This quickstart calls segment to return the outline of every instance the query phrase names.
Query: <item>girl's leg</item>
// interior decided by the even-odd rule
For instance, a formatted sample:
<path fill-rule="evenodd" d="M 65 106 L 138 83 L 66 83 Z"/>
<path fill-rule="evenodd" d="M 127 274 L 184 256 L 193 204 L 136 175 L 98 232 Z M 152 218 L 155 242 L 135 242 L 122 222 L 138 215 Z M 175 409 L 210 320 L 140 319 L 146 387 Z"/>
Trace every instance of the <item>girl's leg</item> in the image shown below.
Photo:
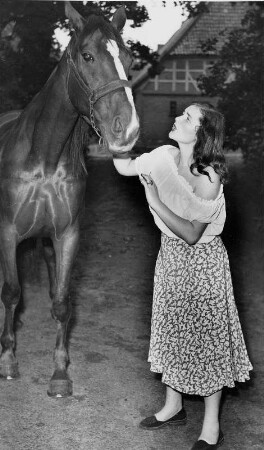
<path fill-rule="evenodd" d="M 205 406 L 205 412 L 202 430 L 201 434 L 198 440 L 205 440 L 209 444 L 216 444 L 219 434 L 219 413 L 222 390 L 220 390 L 210 396 L 204 398 Z"/>
<path fill-rule="evenodd" d="M 161 410 L 157 413 L 155 415 L 157 420 L 160 421 L 164 421 L 169 419 L 177 413 L 182 409 L 182 397 L 181 393 L 178 392 L 168 386 L 166 386 L 166 395 L 165 404 Z"/>

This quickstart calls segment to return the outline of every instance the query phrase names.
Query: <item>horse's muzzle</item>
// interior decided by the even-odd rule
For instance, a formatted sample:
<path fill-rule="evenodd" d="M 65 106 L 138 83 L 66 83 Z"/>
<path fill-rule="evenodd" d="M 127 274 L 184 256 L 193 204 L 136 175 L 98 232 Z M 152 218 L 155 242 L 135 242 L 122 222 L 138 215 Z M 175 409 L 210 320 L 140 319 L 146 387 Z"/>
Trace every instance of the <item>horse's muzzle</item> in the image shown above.
<path fill-rule="evenodd" d="M 120 142 L 116 142 L 112 144 L 108 142 L 108 149 L 110 153 L 119 157 L 129 157 L 129 153 L 133 148 L 139 136 L 139 128 L 135 130 L 135 132 L 129 138 L 122 142 L 120 138 Z"/>

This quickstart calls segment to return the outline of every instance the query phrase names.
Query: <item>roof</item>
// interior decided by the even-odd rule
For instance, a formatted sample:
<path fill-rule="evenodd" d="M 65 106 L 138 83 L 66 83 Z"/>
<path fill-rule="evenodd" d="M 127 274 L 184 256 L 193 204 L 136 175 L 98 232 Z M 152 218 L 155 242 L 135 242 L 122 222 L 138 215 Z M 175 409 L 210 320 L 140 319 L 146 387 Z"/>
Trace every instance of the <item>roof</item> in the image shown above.
<path fill-rule="evenodd" d="M 203 12 L 195 17 L 189 18 L 183 23 L 180 29 L 175 32 L 165 45 L 158 49 L 161 60 L 170 55 L 190 56 L 191 55 L 205 55 L 201 48 L 201 43 L 209 39 L 221 36 L 216 46 L 216 52 L 218 53 L 224 43 L 227 36 L 232 29 L 240 27 L 242 18 L 243 18 L 248 7 L 248 2 L 232 2 L 214 1 L 212 2 L 207 2 L 208 12 Z M 152 64 L 148 64 L 139 72 L 132 82 L 132 86 L 135 87 L 148 77 L 148 71 Z M 206 54 L 214 54 L 215 52 L 209 52 Z"/>

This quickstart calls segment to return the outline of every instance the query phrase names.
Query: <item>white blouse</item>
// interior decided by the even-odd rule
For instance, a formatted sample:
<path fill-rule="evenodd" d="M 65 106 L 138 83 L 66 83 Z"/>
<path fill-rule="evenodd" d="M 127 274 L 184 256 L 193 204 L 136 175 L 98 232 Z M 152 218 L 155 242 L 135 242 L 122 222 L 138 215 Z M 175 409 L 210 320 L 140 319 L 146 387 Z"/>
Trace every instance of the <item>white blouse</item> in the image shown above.
<path fill-rule="evenodd" d="M 202 223 L 209 223 L 198 243 L 204 243 L 209 242 L 222 232 L 226 217 L 225 200 L 223 190 L 223 185 L 221 185 L 219 193 L 216 199 L 212 200 L 202 199 L 195 194 L 192 187 L 185 178 L 178 173 L 178 168 L 175 159 L 179 151 L 176 147 L 169 145 L 164 145 L 155 149 L 149 153 L 145 153 L 135 159 L 135 163 L 137 172 L 139 176 L 143 173 L 151 176 L 156 184 L 161 201 L 171 210 L 177 215 L 187 220 L 192 221 L 196 220 Z M 159 229 L 169 237 L 181 239 L 173 233 L 150 206 L 150 210 L 154 217 L 154 220 Z"/>

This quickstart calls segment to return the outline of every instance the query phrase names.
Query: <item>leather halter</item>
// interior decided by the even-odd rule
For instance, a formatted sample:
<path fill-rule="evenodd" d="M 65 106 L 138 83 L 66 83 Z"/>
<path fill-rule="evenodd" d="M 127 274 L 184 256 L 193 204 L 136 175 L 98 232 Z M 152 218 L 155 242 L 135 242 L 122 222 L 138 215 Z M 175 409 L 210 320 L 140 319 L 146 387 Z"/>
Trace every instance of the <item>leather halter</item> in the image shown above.
<path fill-rule="evenodd" d="M 80 115 L 88 124 L 92 126 L 94 130 L 99 137 L 100 138 L 99 143 L 103 140 L 100 130 L 95 124 L 94 113 L 94 104 L 102 97 L 110 93 L 123 87 L 129 87 L 131 90 L 131 82 L 124 79 L 120 79 L 114 80 L 101 86 L 96 89 L 92 89 L 87 82 L 82 79 L 74 62 L 72 58 L 71 54 L 69 46 L 66 51 L 67 62 L 70 68 L 68 76 L 69 77 L 71 69 L 74 76 L 80 87 L 85 94 L 89 99 L 90 115 L 90 119 L 85 115 Z"/>

